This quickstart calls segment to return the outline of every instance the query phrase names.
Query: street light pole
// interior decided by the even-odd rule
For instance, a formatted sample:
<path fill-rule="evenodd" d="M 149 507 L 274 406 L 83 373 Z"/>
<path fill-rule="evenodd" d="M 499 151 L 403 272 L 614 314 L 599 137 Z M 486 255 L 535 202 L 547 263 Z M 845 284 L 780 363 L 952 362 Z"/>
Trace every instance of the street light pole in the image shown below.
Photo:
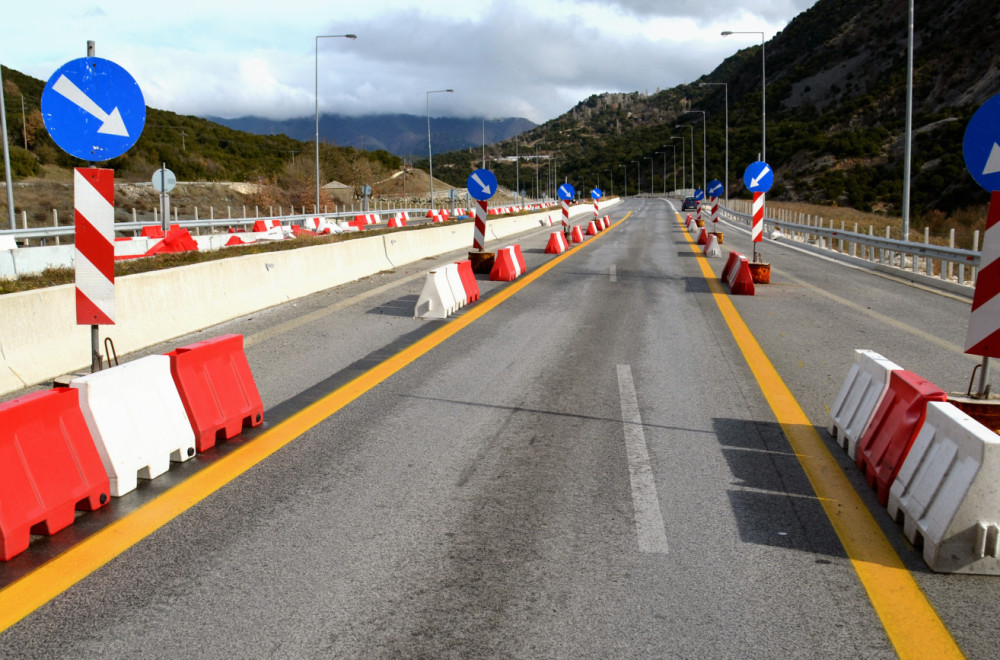
<path fill-rule="evenodd" d="M 681 188 L 686 190 L 686 176 L 685 153 L 685 138 L 682 136 L 671 136 L 671 140 L 678 139 L 682 139 L 682 147 L 681 151 L 682 155 L 682 166 L 681 170 L 682 174 L 682 184 Z"/>
<path fill-rule="evenodd" d="M 706 112 L 699 110 L 690 110 L 686 113 L 698 113 L 702 114 L 703 124 L 703 190 L 707 191 L 707 131 Z M 693 131 L 692 133 L 692 140 L 693 138 Z"/>
<path fill-rule="evenodd" d="M 722 31 L 721 36 L 728 36 L 734 34 L 758 34 L 761 36 L 762 56 L 762 151 L 761 160 L 766 162 L 766 66 L 765 43 L 765 37 L 764 32 L 758 31 Z"/>
<path fill-rule="evenodd" d="M 426 92 L 426 103 L 427 119 L 428 141 L 429 174 L 430 186 L 430 194 L 429 209 L 434 209 L 433 192 L 433 166 L 432 159 L 431 136 L 430 124 L 429 101 L 429 95 L 436 93 L 453 93 L 454 89 L 442 89 L 440 90 L 432 90 Z"/>
<path fill-rule="evenodd" d="M 676 125 L 675 128 L 688 128 L 691 132 L 691 138 L 690 136 L 691 145 L 692 171 L 691 169 L 692 175 L 691 179 L 692 189 L 696 188 L 695 177 L 694 150 L 694 132 L 693 125 L 688 124 L 684 125 Z"/>
<path fill-rule="evenodd" d="M 728 142 L 729 127 L 728 120 L 728 84 L 715 82 L 702 82 L 699 86 L 723 86 L 725 93 L 725 195 L 726 205 L 728 208 L 729 202 L 729 178 L 728 157 L 729 153 Z"/>
<path fill-rule="evenodd" d="M 912 116 L 913 74 L 914 42 L 914 0 L 909 0 L 908 19 L 907 77 L 906 88 L 905 132 L 904 155 L 904 171 L 902 213 L 902 241 L 908 241 L 910 222 L 910 189 L 911 167 Z M 984 366 L 984 375 L 986 370 Z"/>
<path fill-rule="evenodd" d="M 315 161 L 316 213 L 320 213 L 320 180 L 319 157 L 319 144 L 320 140 L 319 129 L 318 83 L 318 44 L 320 39 L 329 38 L 345 38 L 353 40 L 357 39 L 357 36 L 353 34 L 344 34 L 342 35 L 317 35 L 315 38 L 315 121 L 316 125 L 315 130 Z"/>

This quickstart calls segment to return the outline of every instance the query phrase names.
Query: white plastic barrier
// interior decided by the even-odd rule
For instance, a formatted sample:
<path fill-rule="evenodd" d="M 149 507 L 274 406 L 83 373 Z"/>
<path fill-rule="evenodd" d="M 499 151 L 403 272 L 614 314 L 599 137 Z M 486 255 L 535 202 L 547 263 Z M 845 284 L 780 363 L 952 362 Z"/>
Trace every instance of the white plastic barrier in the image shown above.
<path fill-rule="evenodd" d="M 164 355 L 152 355 L 109 369 L 73 379 L 70 386 L 79 390 L 81 409 L 109 478 L 111 495 L 117 497 L 136 489 L 138 477 L 151 480 L 167 471 L 171 461 L 180 462 L 195 456 L 195 436 L 170 372 L 170 359 Z"/>
<path fill-rule="evenodd" d="M 708 241 L 704 249 L 704 253 L 706 257 L 721 257 L 722 255 L 720 246 L 717 237 L 713 234 L 709 234 Z"/>
<path fill-rule="evenodd" d="M 457 303 L 447 277 L 446 268 L 429 271 L 422 291 L 415 306 L 414 318 L 433 318 L 444 319 L 456 310 Z"/>
<path fill-rule="evenodd" d="M 831 410 L 831 424 L 828 428 L 830 433 L 847 452 L 852 460 L 856 458 L 857 443 L 863 435 L 884 397 L 889 385 L 889 378 L 891 371 L 902 369 L 898 365 L 871 350 L 856 349 L 854 361 Z"/>
<path fill-rule="evenodd" d="M 897 521 L 903 520 L 905 536 L 917 547 L 922 542 L 924 559 L 933 571 L 951 573 L 1000 574 L 1000 436 L 970 417 L 950 403 L 932 402 L 927 405 L 926 419 L 906 458 L 890 491 L 887 511 Z"/>
<path fill-rule="evenodd" d="M 452 295 L 455 300 L 455 311 L 464 307 L 467 299 L 467 294 L 459 272 L 458 263 L 453 263 L 445 266 L 446 278 L 448 282 Z"/>

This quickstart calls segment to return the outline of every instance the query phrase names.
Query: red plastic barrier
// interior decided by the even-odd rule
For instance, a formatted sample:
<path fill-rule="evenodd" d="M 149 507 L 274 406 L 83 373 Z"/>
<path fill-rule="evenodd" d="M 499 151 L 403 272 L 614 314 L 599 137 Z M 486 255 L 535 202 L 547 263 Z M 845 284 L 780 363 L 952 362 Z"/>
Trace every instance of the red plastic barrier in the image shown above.
<path fill-rule="evenodd" d="M 520 244 L 513 244 L 513 250 L 514 256 L 518 263 L 520 268 L 520 273 L 523 274 L 527 272 L 527 266 L 524 258 L 522 253 Z"/>
<path fill-rule="evenodd" d="M 0 404 L 0 560 L 6 561 L 28 548 L 31 534 L 52 535 L 75 521 L 74 509 L 93 511 L 109 501 L 109 480 L 80 409 L 77 389 L 59 388 L 31 394 Z"/>
<path fill-rule="evenodd" d="M 755 295 L 755 288 L 747 257 L 735 252 L 736 258 L 732 266 L 728 271 L 726 279 L 732 295 Z M 730 259 L 733 259 L 733 252 L 731 252 Z"/>
<path fill-rule="evenodd" d="M 222 336 L 182 347 L 166 354 L 170 359 L 171 372 L 195 435 L 197 452 L 202 452 L 214 446 L 218 440 L 228 439 L 240 433 L 242 428 L 260 425 L 263 419 L 263 406 L 243 349 L 243 336 L 234 334 Z"/>
<path fill-rule="evenodd" d="M 707 230 L 703 227 L 702 227 L 697 240 L 697 245 L 706 245 L 708 241 L 708 237 Z"/>
<path fill-rule="evenodd" d="M 267 232 L 269 228 L 266 221 L 258 220 L 254 222 L 251 232 Z"/>
<path fill-rule="evenodd" d="M 232 246 L 243 245 L 248 244 L 242 240 L 239 236 L 233 235 L 228 240 L 224 246 Z"/>
<path fill-rule="evenodd" d="M 545 249 L 545 254 L 560 254 L 568 249 L 565 238 L 562 232 L 556 231 L 558 232 L 552 232 Z"/>
<path fill-rule="evenodd" d="M 741 254 L 733 250 L 731 250 L 726 264 L 723 269 L 721 275 L 721 280 L 727 281 L 731 270 L 738 264 Z"/>
<path fill-rule="evenodd" d="M 505 281 L 509 282 L 515 280 L 518 274 L 513 251 L 507 248 L 503 248 L 497 252 L 490 274 L 490 281 Z"/>
<path fill-rule="evenodd" d="M 304 228 L 297 225 L 292 225 L 292 232 L 296 237 L 305 235 L 306 236 L 317 236 L 317 233 Z"/>
<path fill-rule="evenodd" d="M 597 234 L 596 226 L 594 221 L 590 221 L 587 228 L 585 232 L 587 236 L 593 236 Z"/>
<path fill-rule="evenodd" d="M 151 256 L 156 254 L 177 253 L 198 250 L 198 245 L 191 236 L 187 229 L 175 228 L 171 228 L 166 234 L 162 241 L 156 244 L 142 256 Z"/>
<path fill-rule="evenodd" d="M 571 239 L 574 244 L 581 243 L 585 240 L 581 228 L 578 226 L 574 225 L 572 228 Z"/>
<path fill-rule="evenodd" d="M 161 226 L 144 226 L 141 230 L 141 236 L 151 238 L 164 238 L 164 233 Z"/>
<path fill-rule="evenodd" d="M 914 373 L 906 370 L 894 370 L 890 372 L 889 387 L 872 420 L 857 446 L 856 463 L 864 473 L 869 485 L 876 488 L 878 500 L 883 506 L 887 505 L 890 489 L 925 419 L 927 403 L 931 401 L 947 401 L 947 394 L 937 386 Z"/>
<path fill-rule="evenodd" d="M 459 274 L 466 294 L 466 304 L 470 304 L 480 299 L 480 291 L 472 267 L 471 260 L 463 260 L 457 262 Z"/>

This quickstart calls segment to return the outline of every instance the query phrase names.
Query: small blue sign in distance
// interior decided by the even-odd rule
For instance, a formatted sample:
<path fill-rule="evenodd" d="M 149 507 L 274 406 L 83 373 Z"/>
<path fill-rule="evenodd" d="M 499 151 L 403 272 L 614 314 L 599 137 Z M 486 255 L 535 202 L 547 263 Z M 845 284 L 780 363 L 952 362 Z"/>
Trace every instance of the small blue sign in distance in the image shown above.
<path fill-rule="evenodd" d="M 767 192 L 772 186 L 774 177 L 773 172 L 767 163 L 762 161 L 755 161 L 746 168 L 744 175 L 744 183 L 747 189 L 752 192 Z"/>
<path fill-rule="evenodd" d="M 693 195 L 697 201 L 702 201 L 705 197 L 705 192 L 701 189 L 696 189 Z"/>
<path fill-rule="evenodd" d="M 591 190 L 591 197 L 596 200 L 600 199 L 603 195 L 603 191 L 598 188 L 594 188 L 596 189 Z"/>
<path fill-rule="evenodd" d="M 118 157 L 130 149 L 140 137 L 145 124 L 146 108 L 143 95 L 134 78 L 118 64 L 102 58 L 89 57 L 68 61 L 51 76 L 42 93 L 41 108 L 44 125 L 55 143 L 70 155 L 85 161 L 98 162 Z"/>
<path fill-rule="evenodd" d="M 1000 191 L 1000 93 L 990 98 L 974 113 L 967 126 L 963 141 L 963 153 L 967 169 L 975 181 L 988 192 Z"/>
<path fill-rule="evenodd" d="M 575 188 L 571 184 L 565 183 L 560 185 L 558 189 L 558 195 L 560 199 L 568 201 L 574 199 L 575 195 Z"/>
<path fill-rule="evenodd" d="M 481 201 L 485 201 L 493 197 L 497 190 L 498 184 L 496 176 L 490 171 L 486 169 L 477 169 L 467 178 L 467 188 L 470 195 L 475 199 Z"/>
<path fill-rule="evenodd" d="M 717 180 L 713 180 L 708 183 L 708 195 L 711 197 L 717 197 L 721 196 L 724 190 L 724 187 L 721 181 Z"/>

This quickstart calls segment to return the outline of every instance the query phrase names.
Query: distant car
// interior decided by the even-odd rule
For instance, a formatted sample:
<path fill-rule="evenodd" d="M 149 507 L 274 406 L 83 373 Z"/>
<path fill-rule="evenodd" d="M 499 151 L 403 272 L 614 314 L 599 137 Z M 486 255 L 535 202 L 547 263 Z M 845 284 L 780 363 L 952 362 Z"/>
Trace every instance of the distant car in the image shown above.
<path fill-rule="evenodd" d="M 696 198 L 692 196 L 687 196 L 689 197 L 685 197 L 682 203 L 682 211 L 692 210 L 696 210 L 698 207 L 698 202 Z"/>

